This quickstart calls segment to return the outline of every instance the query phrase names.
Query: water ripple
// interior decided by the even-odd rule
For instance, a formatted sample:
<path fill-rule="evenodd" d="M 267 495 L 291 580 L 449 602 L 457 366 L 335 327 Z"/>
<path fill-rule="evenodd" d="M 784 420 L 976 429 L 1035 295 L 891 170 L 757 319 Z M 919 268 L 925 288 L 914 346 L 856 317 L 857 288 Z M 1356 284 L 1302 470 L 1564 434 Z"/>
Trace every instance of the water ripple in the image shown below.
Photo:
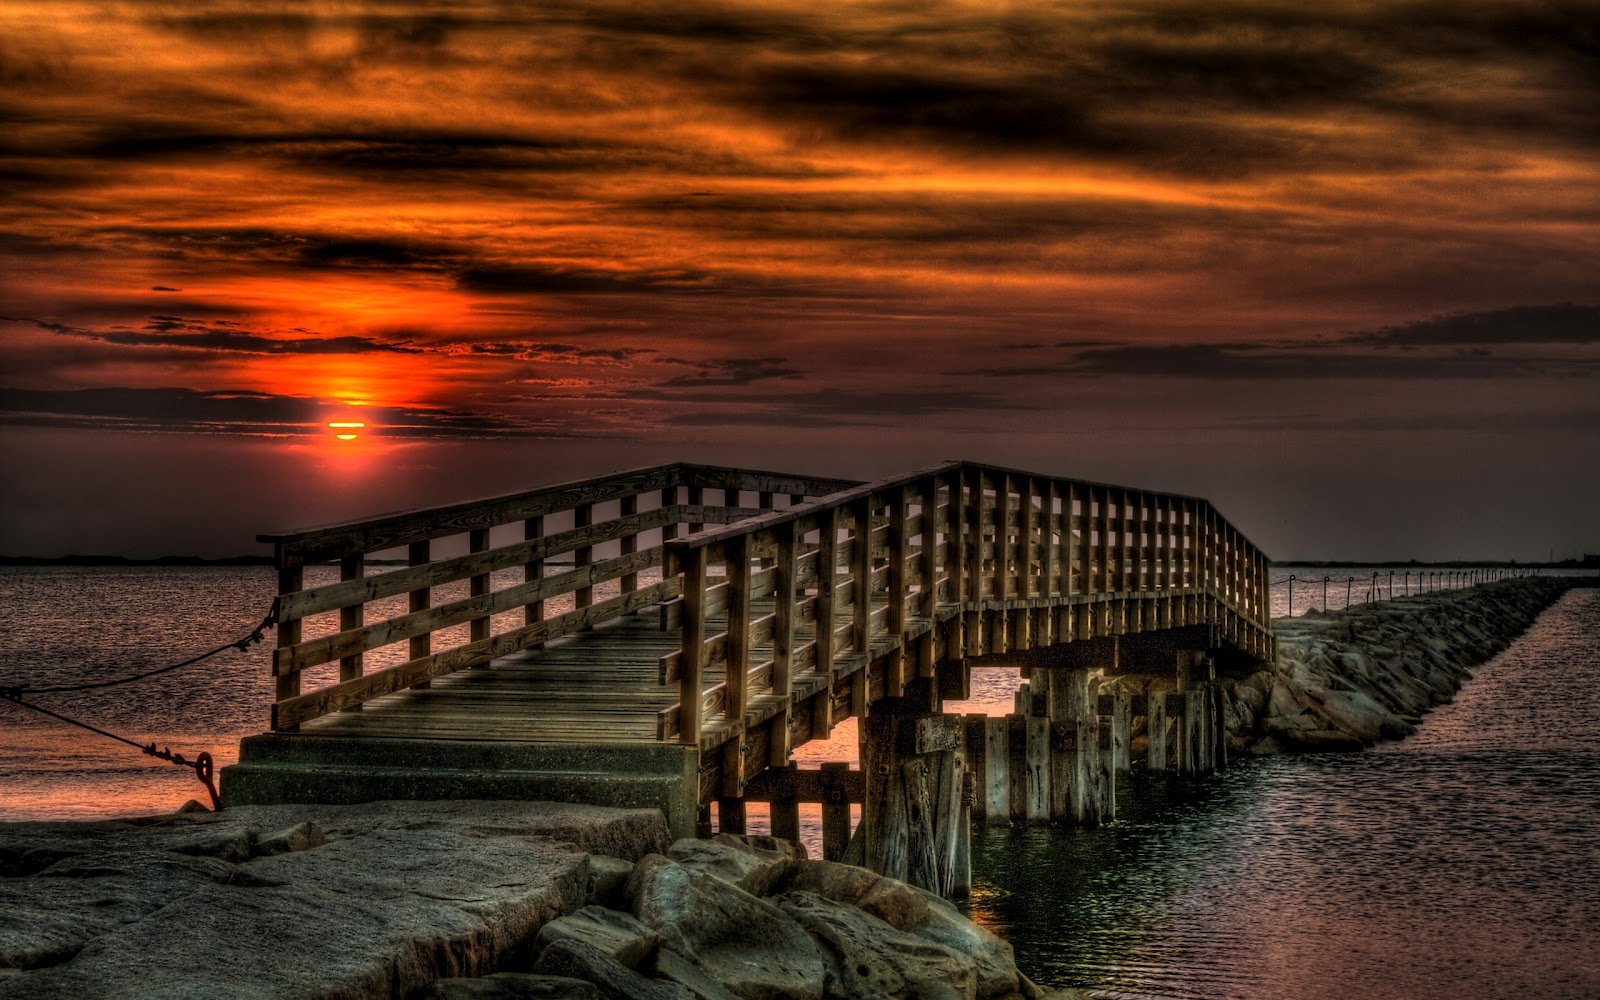
<path fill-rule="evenodd" d="M 975 836 L 973 915 L 1014 942 L 1020 965 L 1044 985 L 1090 987 L 1094 996 L 1308 1000 L 1328 998 L 1593 998 L 1600 991 L 1600 589 L 1571 592 L 1505 652 L 1483 666 L 1454 702 L 1433 712 L 1414 738 L 1363 754 L 1255 760 L 1207 783 L 1128 782 L 1118 823 L 1101 831 L 991 831 Z"/>

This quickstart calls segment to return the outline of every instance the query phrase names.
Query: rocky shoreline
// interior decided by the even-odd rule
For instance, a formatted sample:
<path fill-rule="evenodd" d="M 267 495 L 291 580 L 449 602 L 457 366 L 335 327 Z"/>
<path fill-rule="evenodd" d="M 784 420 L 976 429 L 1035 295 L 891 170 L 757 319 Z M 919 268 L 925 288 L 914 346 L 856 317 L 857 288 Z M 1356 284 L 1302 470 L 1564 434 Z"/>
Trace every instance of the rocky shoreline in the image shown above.
<path fill-rule="evenodd" d="M 1357 750 L 1410 735 L 1428 710 L 1451 700 L 1476 667 L 1507 647 L 1544 610 L 1580 581 L 1556 577 L 1526 577 L 1441 593 L 1419 595 L 1274 621 L 1279 653 L 1274 667 L 1239 679 L 1223 678 L 1224 718 L 1231 752 L 1271 753 Z"/>
<path fill-rule="evenodd" d="M 811 860 L 787 840 L 727 837 L 671 843 L 661 813 L 548 803 L 482 802 L 387 802 L 358 806 L 253 806 L 134 820 L 0 824 L 0 998 L 274 998 L 488 1000 L 537 997 L 703 1000 L 872 997 L 1035 998 L 1044 995 L 1015 968 L 1011 947 L 930 893 L 852 866 Z"/>

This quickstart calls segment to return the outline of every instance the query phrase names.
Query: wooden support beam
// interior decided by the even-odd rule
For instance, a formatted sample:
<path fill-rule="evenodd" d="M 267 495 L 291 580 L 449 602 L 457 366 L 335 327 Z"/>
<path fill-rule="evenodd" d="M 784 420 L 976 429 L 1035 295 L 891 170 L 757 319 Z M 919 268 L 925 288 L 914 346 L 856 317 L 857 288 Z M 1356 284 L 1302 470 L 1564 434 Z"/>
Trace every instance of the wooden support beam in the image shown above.
<path fill-rule="evenodd" d="M 732 797 L 722 797 L 717 800 L 718 812 L 718 833 L 744 834 L 746 830 L 746 814 L 745 799 Z"/>
<path fill-rule="evenodd" d="M 1048 822 L 1050 815 L 1051 793 L 1050 739 L 1049 734 L 1050 720 L 1046 717 L 1030 715 L 1023 720 L 1025 731 L 1024 751 L 1026 772 L 1024 818 L 1029 824 L 1040 824 Z"/>
<path fill-rule="evenodd" d="M 1147 770 L 1153 773 L 1165 772 L 1169 765 L 1168 717 L 1166 709 L 1167 699 L 1164 691 L 1151 687 L 1146 697 L 1147 709 Z"/>
<path fill-rule="evenodd" d="M 980 792 L 985 803 L 984 810 L 988 826 L 1008 826 L 1011 810 L 1010 775 L 1010 731 L 1009 716 L 984 717 L 984 753 L 985 771 L 981 776 Z"/>
<path fill-rule="evenodd" d="M 821 780 L 824 790 L 822 810 L 822 832 L 824 860 L 841 861 L 851 837 L 850 801 L 846 793 L 844 775 L 850 773 L 849 764 L 841 762 L 826 762 L 821 765 Z"/>
<path fill-rule="evenodd" d="M 1112 695 L 1111 728 L 1111 765 L 1117 772 L 1126 773 L 1131 770 L 1131 698 L 1126 688 L 1120 685 L 1115 688 Z"/>
<path fill-rule="evenodd" d="M 778 782 L 769 801 L 770 828 L 772 836 L 798 843 L 800 837 L 799 810 L 799 799 L 792 784 L 787 782 Z M 786 771 L 792 773 L 797 770 L 792 763 L 781 767 L 776 767 L 760 773 L 767 774 Z"/>

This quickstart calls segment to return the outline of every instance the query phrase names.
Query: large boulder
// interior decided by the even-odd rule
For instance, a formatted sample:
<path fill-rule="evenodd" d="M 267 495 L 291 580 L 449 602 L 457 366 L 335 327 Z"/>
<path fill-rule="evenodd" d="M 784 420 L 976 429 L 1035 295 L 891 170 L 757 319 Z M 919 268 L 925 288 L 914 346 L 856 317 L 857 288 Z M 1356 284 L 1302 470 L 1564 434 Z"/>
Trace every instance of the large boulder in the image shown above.
<path fill-rule="evenodd" d="M 692 994 L 679 984 L 661 980 L 648 979 L 614 959 L 599 948 L 581 941 L 564 939 L 553 942 L 541 954 L 533 971 L 542 975 L 568 977 L 593 983 L 606 1000 L 693 1000 Z"/>
<path fill-rule="evenodd" d="M 749 840 L 724 833 L 710 840 L 686 838 L 673 842 L 666 856 L 697 872 L 717 876 L 756 896 L 766 895 L 774 884 L 780 881 L 803 855 L 788 841 L 764 838 L 774 849 L 752 844 Z"/>
<path fill-rule="evenodd" d="M 591 905 L 545 924 L 540 928 L 537 938 L 538 946 L 542 949 L 559 940 L 578 940 L 597 947 L 625 966 L 634 967 L 653 956 L 660 943 L 660 936 L 630 914 Z"/>
<path fill-rule="evenodd" d="M 972 957 L 922 937 L 898 930 L 871 914 L 812 892 L 798 891 L 779 897 L 775 902 L 822 945 L 832 964 L 827 993 L 830 1000 L 974 1000 L 978 986 L 976 965 Z"/>
<path fill-rule="evenodd" d="M 776 906 L 705 870 L 656 855 L 639 861 L 629 885 L 635 917 L 661 934 L 663 946 L 689 959 L 735 995 L 748 1000 L 821 1000 L 827 966 L 815 943 L 794 920 Z"/>
<path fill-rule="evenodd" d="M 419 1000 L 606 1000 L 595 984 L 573 978 L 524 973 L 496 973 L 482 978 L 453 978 L 434 982 Z"/>
<path fill-rule="evenodd" d="M 798 862 L 781 887 L 786 892 L 811 892 L 838 903 L 857 907 L 894 928 L 972 958 L 977 975 L 978 997 L 1001 997 L 1019 990 L 1019 978 L 1011 945 L 962 916 L 951 903 L 932 893 L 858 867 L 823 861 Z"/>

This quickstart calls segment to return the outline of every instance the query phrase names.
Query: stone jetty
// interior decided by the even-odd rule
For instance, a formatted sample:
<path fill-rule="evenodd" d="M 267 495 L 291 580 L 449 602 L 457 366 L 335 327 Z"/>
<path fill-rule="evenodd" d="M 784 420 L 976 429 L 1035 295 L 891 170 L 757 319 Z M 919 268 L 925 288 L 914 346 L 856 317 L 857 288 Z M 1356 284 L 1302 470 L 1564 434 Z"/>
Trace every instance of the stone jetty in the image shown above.
<path fill-rule="evenodd" d="M 331 1000 L 403 997 L 451 1000 L 547 997 L 683 1000 L 877 998 L 1030 998 L 1042 995 L 1014 966 L 1011 947 L 930 893 L 852 866 L 810 860 L 790 841 L 727 836 L 670 843 L 659 811 L 516 802 L 385 802 L 354 806 L 279 805 L 118 821 L 0 824 L 0 998 L 325 998 Z"/>
<path fill-rule="evenodd" d="M 1425 712 L 1452 699 L 1475 667 L 1504 649 L 1575 582 L 1569 579 L 1530 577 L 1479 585 L 1472 588 L 1364 604 L 1328 614 L 1313 611 L 1299 617 L 1274 621 L 1279 653 L 1274 668 L 1223 682 L 1223 711 L 1231 750 L 1263 753 L 1359 749 L 1410 735 Z"/>

